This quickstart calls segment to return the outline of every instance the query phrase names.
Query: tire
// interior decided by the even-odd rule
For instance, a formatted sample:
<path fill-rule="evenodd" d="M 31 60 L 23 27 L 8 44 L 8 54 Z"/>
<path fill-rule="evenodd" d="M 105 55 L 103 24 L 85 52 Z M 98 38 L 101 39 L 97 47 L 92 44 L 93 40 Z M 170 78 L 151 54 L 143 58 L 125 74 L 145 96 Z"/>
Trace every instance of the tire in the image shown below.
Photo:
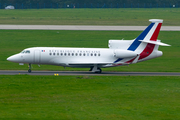
<path fill-rule="evenodd" d="M 29 69 L 28 72 L 31 73 L 31 69 Z"/>

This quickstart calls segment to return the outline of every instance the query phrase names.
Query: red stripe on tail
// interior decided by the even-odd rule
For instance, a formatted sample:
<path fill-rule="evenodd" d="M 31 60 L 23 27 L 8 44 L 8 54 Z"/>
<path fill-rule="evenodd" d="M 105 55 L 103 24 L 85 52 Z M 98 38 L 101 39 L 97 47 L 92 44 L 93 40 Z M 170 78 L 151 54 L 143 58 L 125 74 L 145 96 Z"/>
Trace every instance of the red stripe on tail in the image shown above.
<path fill-rule="evenodd" d="M 152 53 L 155 46 L 156 45 L 152 44 L 148 43 L 146 47 L 141 53 L 139 59 L 139 60 L 143 59 L 150 55 Z M 159 23 L 151 38 L 149 39 L 152 41 L 157 41 L 158 35 L 161 28 L 162 23 Z"/>
<path fill-rule="evenodd" d="M 159 23 L 151 38 L 149 39 L 152 41 L 157 41 L 157 38 L 161 27 L 162 23 Z"/>
<path fill-rule="evenodd" d="M 140 60 L 147 57 L 148 56 L 152 53 L 155 46 L 156 45 L 152 44 L 148 43 L 146 47 L 141 53 L 139 59 Z"/>

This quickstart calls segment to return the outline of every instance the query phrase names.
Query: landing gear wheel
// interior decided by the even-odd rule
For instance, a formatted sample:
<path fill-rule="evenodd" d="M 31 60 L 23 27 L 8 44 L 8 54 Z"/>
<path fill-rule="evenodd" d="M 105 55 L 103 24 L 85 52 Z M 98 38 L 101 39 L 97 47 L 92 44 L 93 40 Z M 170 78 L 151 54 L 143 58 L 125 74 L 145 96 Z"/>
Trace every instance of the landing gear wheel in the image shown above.
<path fill-rule="evenodd" d="M 101 73 L 102 71 L 100 67 L 97 67 L 97 65 L 95 65 L 91 67 L 90 70 L 91 71 L 95 73 Z"/>
<path fill-rule="evenodd" d="M 31 73 L 31 64 L 29 62 L 29 68 L 28 72 Z"/>
<path fill-rule="evenodd" d="M 29 69 L 28 72 L 31 73 L 31 69 Z"/>
<path fill-rule="evenodd" d="M 101 68 L 98 68 L 100 74 L 101 72 L 102 74 L 102 72 Z"/>
<path fill-rule="evenodd" d="M 102 73 L 102 72 L 101 68 L 97 68 L 98 71 L 94 72 L 97 73 Z"/>
<path fill-rule="evenodd" d="M 91 66 L 89 71 L 92 71 L 93 70 L 93 66 L 92 68 Z"/>

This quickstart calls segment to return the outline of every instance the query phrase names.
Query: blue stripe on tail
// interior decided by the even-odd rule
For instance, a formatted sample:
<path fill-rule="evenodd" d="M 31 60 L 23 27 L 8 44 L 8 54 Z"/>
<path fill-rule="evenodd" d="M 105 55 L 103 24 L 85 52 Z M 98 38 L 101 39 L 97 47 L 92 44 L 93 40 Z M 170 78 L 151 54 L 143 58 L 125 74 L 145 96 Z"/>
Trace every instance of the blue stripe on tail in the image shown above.
<path fill-rule="evenodd" d="M 135 51 L 140 44 L 141 42 L 138 40 L 143 40 L 149 32 L 154 25 L 156 23 L 151 23 L 141 34 L 137 37 L 127 50 Z"/>

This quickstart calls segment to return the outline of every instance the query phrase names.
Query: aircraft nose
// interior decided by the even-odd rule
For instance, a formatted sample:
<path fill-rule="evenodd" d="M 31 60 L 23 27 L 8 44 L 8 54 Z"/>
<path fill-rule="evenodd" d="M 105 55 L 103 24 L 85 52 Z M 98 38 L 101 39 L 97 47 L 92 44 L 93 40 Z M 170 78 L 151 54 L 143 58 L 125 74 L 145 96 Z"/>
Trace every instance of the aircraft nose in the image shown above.
<path fill-rule="evenodd" d="M 18 62 L 19 58 L 19 56 L 18 55 L 15 55 L 8 57 L 7 60 L 13 62 Z"/>
<path fill-rule="evenodd" d="M 8 61 L 12 61 L 12 56 L 11 56 L 7 58 Z"/>

